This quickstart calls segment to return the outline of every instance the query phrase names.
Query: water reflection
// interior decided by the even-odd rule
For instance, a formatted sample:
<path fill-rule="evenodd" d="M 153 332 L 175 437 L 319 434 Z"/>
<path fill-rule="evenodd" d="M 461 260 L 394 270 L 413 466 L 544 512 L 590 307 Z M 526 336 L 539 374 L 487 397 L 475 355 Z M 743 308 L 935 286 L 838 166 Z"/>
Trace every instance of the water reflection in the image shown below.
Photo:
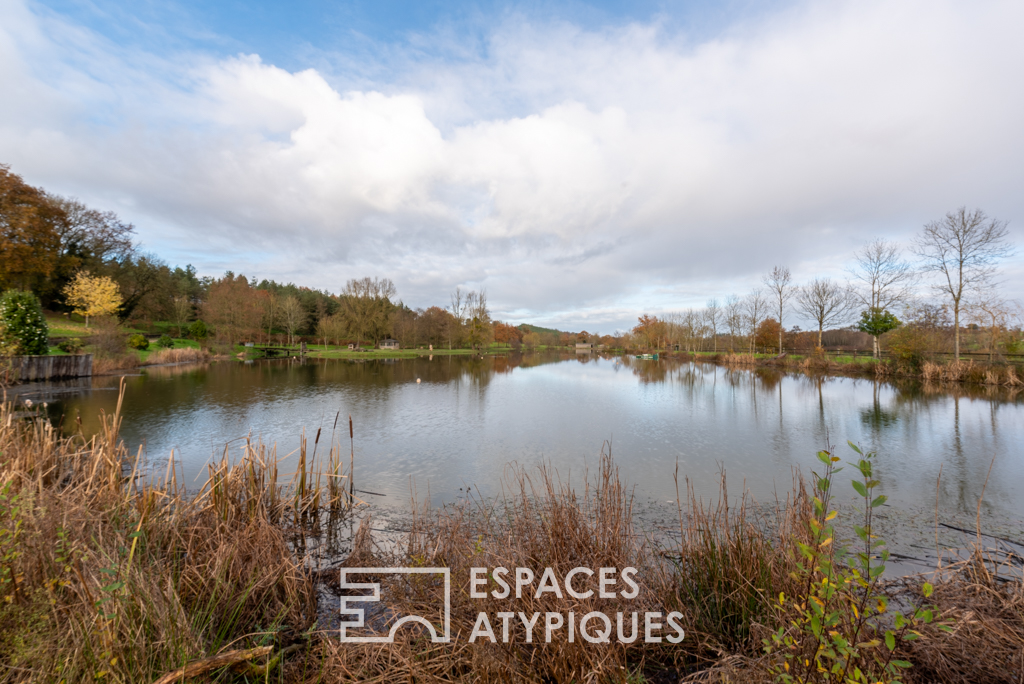
<path fill-rule="evenodd" d="M 816 451 L 830 441 L 844 459 L 853 455 L 844 444 L 847 439 L 879 452 L 879 473 L 892 503 L 934 506 L 940 464 L 939 505 L 972 514 L 992 463 L 984 511 L 1024 516 L 1024 498 L 1016 493 L 1024 477 L 1019 445 L 1024 443 L 1024 417 L 1019 390 L 1011 388 L 945 388 L 911 382 L 893 383 L 786 373 L 771 369 L 731 369 L 670 359 L 654 360 L 568 353 L 374 360 L 286 360 L 151 368 L 128 378 L 123 433 L 132 446 L 142 445 L 155 469 L 173 448 L 189 479 L 230 442 L 251 433 L 279 443 L 279 454 L 294 448 L 301 428 L 331 427 L 337 414 L 352 415 L 356 426 L 357 477 L 368 490 L 385 493 L 396 502 L 406 502 L 411 479 L 437 502 L 457 497 L 460 486 L 496 486 L 506 462 L 549 462 L 564 474 L 579 472 L 595 459 L 604 440 L 610 439 L 624 476 L 637 484 L 639 494 L 663 500 L 674 499 L 674 463 L 708 496 L 715 492 L 720 464 L 763 501 L 789 486 L 793 468 L 810 468 Z M 97 430 L 99 410 L 114 410 L 118 377 L 96 378 L 87 386 L 26 386 L 19 391 L 48 402 L 50 416 L 67 430 Z"/>

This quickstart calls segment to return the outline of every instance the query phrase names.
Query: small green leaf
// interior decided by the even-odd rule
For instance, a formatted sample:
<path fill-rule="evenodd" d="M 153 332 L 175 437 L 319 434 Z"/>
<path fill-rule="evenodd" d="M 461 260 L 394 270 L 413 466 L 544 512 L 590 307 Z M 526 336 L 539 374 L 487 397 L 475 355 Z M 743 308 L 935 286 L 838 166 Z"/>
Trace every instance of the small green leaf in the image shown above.
<path fill-rule="evenodd" d="M 890 651 L 894 651 L 896 646 L 894 633 L 890 630 L 885 632 L 885 642 Z"/>
<path fill-rule="evenodd" d="M 861 496 L 866 498 L 868 496 L 868 492 L 863 483 L 855 480 L 852 483 L 853 487 Z"/>
<path fill-rule="evenodd" d="M 922 587 L 922 593 L 926 598 L 931 596 L 934 590 L 934 586 L 927 582 L 925 582 Z"/>
<path fill-rule="evenodd" d="M 848 440 L 848 444 L 852 450 L 853 450 L 857 453 L 863 455 L 863 453 L 861 449 L 851 441 Z"/>
<path fill-rule="evenodd" d="M 875 508 L 884 504 L 887 500 L 887 496 L 883 495 L 880 495 L 871 502 L 871 508 Z"/>

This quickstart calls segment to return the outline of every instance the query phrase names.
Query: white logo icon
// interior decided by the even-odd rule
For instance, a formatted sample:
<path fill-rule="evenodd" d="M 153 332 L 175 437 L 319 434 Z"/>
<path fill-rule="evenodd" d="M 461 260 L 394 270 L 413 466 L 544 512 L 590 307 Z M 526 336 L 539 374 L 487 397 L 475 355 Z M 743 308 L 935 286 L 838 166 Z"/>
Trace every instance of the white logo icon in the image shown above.
<path fill-rule="evenodd" d="M 428 628 L 433 643 L 448 643 L 450 639 L 450 569 L 441 567 L 401 567 L 395 568 L 365 567 L 363 568 L 343 568 L 340 572 L 340 588 L 343 594 L 348 590 L 370 591 L 370 594 L 358 595 L 342 595 L 340 601 L 340 612 L 342 619 L 340 626 L 340 641 L 350 643 L 393 643 L 398 629 L 406 623 L 416 622 Z M 347 576 L 365 574 L 382 575 L 417 574 L 436 574 L 444 576 L 444 603 L 443 634 L 438 635 L 435 625 L 427 618 L 415 615 L 404 616 L 392 624 L 388 636 L 347 636 L 347 628 L 365 627 L 365 613 L 363 608 L 349 608 L 347 604 L 354 603 L 379 602 L 381 598 L 381 586 L 379 582 L 350 582 Z M 343 618 L 348 615 L 356 616 L 356 621 L 347 621 Z"/>

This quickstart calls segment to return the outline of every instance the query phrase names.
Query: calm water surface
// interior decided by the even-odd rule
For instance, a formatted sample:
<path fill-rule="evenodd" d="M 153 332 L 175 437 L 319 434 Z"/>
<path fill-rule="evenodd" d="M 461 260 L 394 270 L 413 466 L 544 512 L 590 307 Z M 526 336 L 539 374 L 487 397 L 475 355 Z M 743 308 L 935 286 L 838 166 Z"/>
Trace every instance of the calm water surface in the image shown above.
<path fill-rule="evenodd" d="M 221 362 L 200 367 L 153 367 L 127 379 L 123 436 L 133 448 L 143 445 L 149 467 L 160 473 L 172 448 L 189 482 L 205 473 L 205 464 L 228 448 L 237 456 L 239 441 L 250 435 L 278 445 L 279 455 L 295 450 L 303 426 L 310 438 L 323 426 L 321 453 L 340 411 L 338 436 L 348 451 L 347 416 L 351 413 L 355 426 L 356 488 L 387 495 L 388 502 L 401 505 L 409 499 L 410 483 L 436 503 L 456 499 L 467 485 L 488 495 L 497 491 L 507 463 L 550 464 L 563 476 L 578 477 L 588 465 L 594 467 L 604 441 L 610 441 L 624 480 L 636 486 L 636 495 L 662 501 L 675 500 L 674 469 L 691 479 L 700 495 L 717 492 L 720 468 L 726 469 L 733 492 L 744 484 L 762 502 L 789 488 L 794 468 L 811 469 L 815 453 L 831 440 L 843 458 L 852 457 L 846 439 L 877 452 L 881 487 L 895 507 L 934 507 L 940 465 L 939 505 L 947 512 L 973 515 L 994 457 L 984 503 L 984 513 L 1024 519 L 1024 405 L 1019 397 L 992 391 L 974 396 L 844 378 L 819 378 L 679 362 L 537 354 L 482 358 L 440 357 L 405 360 Z M 99 410 L 114 411 L 118 378 L 108 377 L 43 394 L 45 387 L 24 388 L 49 400 L 48 413 L 69 428 L 95 430 Z"/>

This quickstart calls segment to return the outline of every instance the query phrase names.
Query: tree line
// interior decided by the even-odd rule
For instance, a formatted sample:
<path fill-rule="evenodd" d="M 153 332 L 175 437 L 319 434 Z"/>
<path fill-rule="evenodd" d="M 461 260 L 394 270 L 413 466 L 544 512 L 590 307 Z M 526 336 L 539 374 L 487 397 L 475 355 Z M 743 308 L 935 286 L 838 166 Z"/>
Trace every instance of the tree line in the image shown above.
<path fill-rule="evenodd" d="M 586 340 L 613 347 L 662 348 L 672 344 L 688 350 L 737 351 L 822 347 L 828 330 L 845 326 L 870 335 L 877 356 L 881 336 L 900 329 L 904 335 L 926 330 L 950 332 L 953 352 L 959 357 L 963 324 L 988 332 L 988 349 L 1013 341 L 1010 329 L 1019 323 L 1019 308 L 999 295 L 998 261 L 1012 254 L 1006 223 L 963 207 L 925 226 L 910 246 L 911 262 L 897 244 L 880 238 L 858 250 L 846 281 L 821 276 L 797 287 L 787 267 L 775 266 L 748 295 L 709 299 L 706 307 L 670 313 L 660 318 L 644 313 L 631 331 L 603 337 L 492 321 L 485 291 L 453 290 L 447 303 L 418 310 L 405 306 L 389 278 L 367 277 L 348 279 L 338 294 L 229 272 L 219 278 L 199 277 L 193 265 L 171 267 L 154 254 L 142 251 L 135 239 L 135 228 L 111 212 L 92 209 L 77 199 L 59 196 L 29 185 L 6 166 L 0 165 L 0 289 L 33 292 L 47 310 L 112 318 L 144 328 L 144 322 L 171 321 L 179 336 L 210 337 L 229 345 L 244 341 L 293 344 L 300 338 L 325 344 L 370 343 L 393 337 L 404 347 L 481 348 L 495 342 L 512 346 L 563 346 Z M 817 335 L 785 326 L 794 313 L 813 322 Z M 937 300 L 925 298 L 925 281 Z"/>
<path fill-rule="evenodd" d="M 778 265 L 762 277 L 761 284 L 746 295 L 710 299 L 705 307 L 655 316 L 643 314 L 628 335 L 634 345 L 655 348 L 677 345 L 690 351 L 737 351 L 747 352 L 822 349 L 827 330 L 842 327 L 870 336 L 875 358 L 880 354 L 879 338 L 888 334 L 894 343 L 916 351 L 943 351 L 948 338 L 954 358 L 959 359 L 965 327 L 979 345 L 992 356 L 999 349 L 1014 351 L 1021 345 L 1021 305 L 1002 296 L 997 267 L 1000 260 L 1013 255 L 1006 222 L 988 217 L 982 210 L 961 208 L 925 225 L 911 243 L 909 259 L 897 243 L 877 238 L 857 251 L 845 281 L 819 276 L 801 285 L 794 284 L 790 269 Z M 813 322 L 816 330 L 804 333 L 797 325 L 785 331 L 786 318 L 794 314 Z"/>

